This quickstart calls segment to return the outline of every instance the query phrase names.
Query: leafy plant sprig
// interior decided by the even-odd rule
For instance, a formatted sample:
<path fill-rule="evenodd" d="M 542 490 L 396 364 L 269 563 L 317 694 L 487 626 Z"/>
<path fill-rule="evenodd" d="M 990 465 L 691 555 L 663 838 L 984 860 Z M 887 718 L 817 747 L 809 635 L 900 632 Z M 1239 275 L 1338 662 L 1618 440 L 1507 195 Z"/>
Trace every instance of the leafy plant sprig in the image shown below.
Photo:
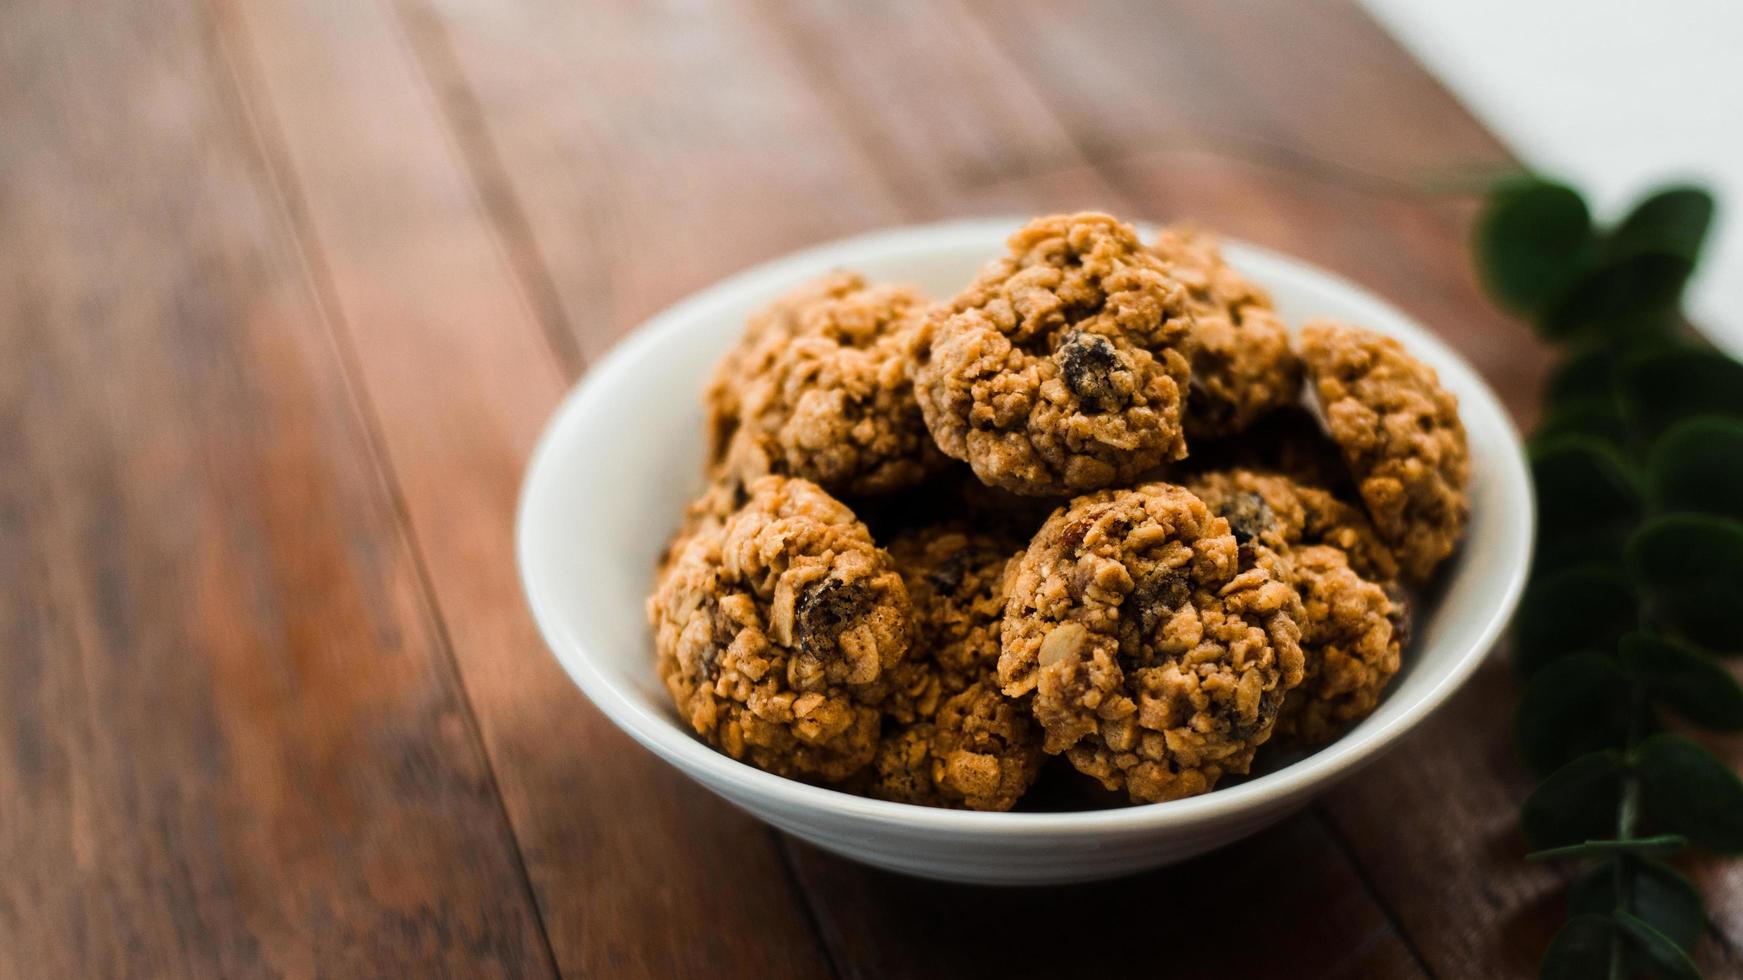
<path fill-rule="evenodd" d="M 1562 183 L 1528 175 L 1505 180 L 1492 190 L 1476 230 L 1476 259 L 1486 286 L 1497 302 L 1527 318 L 1540 336 L 1564 349 L 1545 391 L 1542 421 L 1527 446 L 1538 499 L 1537 557 L 1513 630 L 1514 667 L 1526 683 L 1516 718 L 1517 740 L 1527 764 L 1545 778 L 1523 803 L 1521 824 L 1538 860 L 1573 861 L 1581 868 L 1568 896 L 1569 918 L 1542 957 L 1541 977 L 1700 977 L 1689 955 L 1708 928 L 1701 896 L 1691 880 L 1663 860 L 1693 848 L 1724 854 L 1743 854 L 1743 781 L 1705 747 L 1672 729 L 1743 730 L 1743 689 L 1719 658 L 1743 655 L 1743 365 L 1712 349 L 1686 328 L 1680 304 L 1712 220 L 1713 198 L 1697 187 L 1668 187 L 1646 196 L 1614 227 L 1598 227 L 1580 193 Z"/>

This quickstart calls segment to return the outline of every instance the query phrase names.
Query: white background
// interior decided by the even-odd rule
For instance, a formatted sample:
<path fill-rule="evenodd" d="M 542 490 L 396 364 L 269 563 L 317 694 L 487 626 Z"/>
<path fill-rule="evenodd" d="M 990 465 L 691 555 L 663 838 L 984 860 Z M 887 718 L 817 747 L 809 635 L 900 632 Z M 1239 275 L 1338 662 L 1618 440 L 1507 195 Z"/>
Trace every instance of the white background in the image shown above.
<path fill-rule="evenodd" d="M 1527 163 L 1544 173 L 1562 177 L 1586 192 L 1601 220 L 1614 219 L 1644 188 L 1673 178 L 1693 179 L 1707 185 L 1719 200 L 1718 223 L 1690 297 L 1691 317 L 1722 347 L 1743 356 L 1743 0 L 1361 0 L 1365 8 Z"/>

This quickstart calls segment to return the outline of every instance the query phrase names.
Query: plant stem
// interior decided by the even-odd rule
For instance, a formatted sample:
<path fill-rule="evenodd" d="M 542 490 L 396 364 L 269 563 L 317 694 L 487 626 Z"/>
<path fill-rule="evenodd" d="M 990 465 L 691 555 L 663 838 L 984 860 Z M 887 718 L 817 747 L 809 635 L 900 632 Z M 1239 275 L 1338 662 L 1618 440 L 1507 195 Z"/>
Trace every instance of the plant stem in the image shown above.
<path fill-rule="evenodd" d="M 1632 840 L 1636 834 L 1640 810 L 1641 784 L 1633 763 L 1634 752 L 1648 721 L 1649 704 L 1641 680 L 1630 671 L 1630 682 L 1627 737 L 1623 756 L 1625 763 L 1622 779 L 1622 791 L 1618 814 L 1616 840 Z M 1634 915 L 1632 869 L 1627 855 L 1617 855 L 1613 865 L 1614 885 L 1618 911 Z M 1626 980 L 1627 972 L 1624 940 L 1618 932 L 1612 936 L 1609 975 L 1611 980 Z"/>

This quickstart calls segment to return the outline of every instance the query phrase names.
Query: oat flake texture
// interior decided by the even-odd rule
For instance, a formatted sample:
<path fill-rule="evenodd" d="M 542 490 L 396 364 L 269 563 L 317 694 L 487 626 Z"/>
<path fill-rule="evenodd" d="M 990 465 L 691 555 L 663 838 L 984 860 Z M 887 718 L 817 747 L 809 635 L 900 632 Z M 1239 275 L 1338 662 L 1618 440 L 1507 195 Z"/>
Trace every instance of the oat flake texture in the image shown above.
<path fill-rule="evenodd" d="M 1468 519 L 1469 452 L 1455 397 L 1440 386 L 1434 370 L 1411 356 L 1394 340 L 1354 327 L 1327 321 L 1308 323 L 1301 332 L 1302 355 L 1332 437 L 1341 447 L 1375 527 L 1392 546 L 1406 577 L 1419 583 L 1426 580 L 1462 539 Z"/>
<path fill-rule="evenodd" d="M 1009 239 L 1009 256 L 994 262 L 949 304 L 935 308 L 914 340 L 915 392 L 931 433 L 945 454 L 968 462 L 982 481 L 1020 494 L 1051 495 L 1095 489 L 1129 481 L 1162 462 L 1183 457 L 1187 449 L 1182 427 L 1192 318 L 1185 293 L 1156 256 L 1143 247 L 1132 227 L 1106 215 L 1088 213 L 1032 220 Z"/>
<path fill-rule="evenodd" d="M 1161 801 L 1207 792 L 1224 774 L 1248 772 L 1256 749 L 1270 736 L 1284 697 L 1303 677 L 1298 594 L 1256 550 L 1239 545 L 1226 520 L 1213 514 L 1200 499 L 1178 485 L 1154 483 L 1131 489 L 1085 495 L 1046 522 L 1025 553 L 1008 593 L 998 677 L 1008 697 L 1032 696 L 1035 716 L 1046 732 L 1045 751 L 1063 752 L 1076 768 L 1137 801 Z"/>
<path fill-rule="evenodd" d="M 1026 704 L 1002 695 L 996 678 L 1006 587 L 1022 544 L 1007 536 L 974 531 L 949 522 L 908 532 L 890 543 L 890 553 L 907 586 L 912 603 L 916 637 L 909 658 L 895 669 L 897 680 L 884 706 L 890 724 L 878 751 L 871 793 L 882 798 L 929 805 L 988 810 L 1009 810 L 1036 780 L 1042 759 L 1041 733 Z"/>
<path fill-rule="evenodd" d="M 770 476 L 748 486 L 746 503 L 726 518 L 697 527 L 660 578 L 649 604 L 659 673 L 685 722 L 703 738 L 731 756 L 779 774 L 831 781 L 843 779 L 866 767 L 877 749 L 882 704 L 893 672 L 908 652 L 912 627 L 908 595 L 889 558 L 847 507 L 808 481 Z"/>

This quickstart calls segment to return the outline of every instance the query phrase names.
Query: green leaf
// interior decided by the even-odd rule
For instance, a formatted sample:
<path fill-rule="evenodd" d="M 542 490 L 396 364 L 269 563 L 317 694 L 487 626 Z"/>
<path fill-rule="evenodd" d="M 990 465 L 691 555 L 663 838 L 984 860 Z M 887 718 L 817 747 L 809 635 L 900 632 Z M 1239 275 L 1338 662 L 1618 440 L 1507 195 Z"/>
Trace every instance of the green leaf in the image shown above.
<path fill-rule="evenodd" d="M 1743 520 L 1743 419 L 1699 415 L 1673 424 L 1652 446 L 1646 467 L 1648 492 L 1656 507 L 1664 511 L 1693 511 Z"/>
<path fill-rule="evenodd" d="M 1522 755 L 1535 772 L 1548 773 L 1584 754 L 1601 749 L 1622 747 L 1629 732 L 1629 679 L 1612 655 L 1581 651 L 1550 663 L 1532 677 L 1522 696 L 1516 716 L 1516 732 Z"/>
<path fill-rule="evenodd" d="M 1529 842 L 1538 849 L 1578 844 L 1605 838 L 1614 831 L 1621 794 L 1621 764 L 1618 756 L 1610 752 L 1594 752 L 1574 760 L 1551 775 L 1530 794 L 1522 806 L 1521 826 Z"/>
<path fill-rule="evenodd" d="M 1590 527 L 1578 533 L 1561 533 L 1549 539 L 1539 538 L 1535 545 L 1531 574 L 1533 584 L 1547 580 L 1562 571 L 1581 566 L 1604 569 L 1614 576 L 1626 581 L 1623 558 L 1627 542 L 1636 528 L 1632 522 L 1620 521 Z"/>
<path fill-rule="evenodd" d="M 1743 365 L 1713 351 L 1685 348 L 1653 351 L 1630 358 L 1618 371 L 1617 387 L 1624 412 L 1648 438 L 1653 438 L 1678 421 L 1697 415 L 1715 415 L 1743 419 Z"/>
<path fill-rule="evenodd" d="M 1537 861 L 1568 860 L 1594 858 L 1607 858 L 1619 855 L 1645 856 L 1674 854 L 1686 848 L 1689 843 L 1688 838 L 1674 834 L 1662 834 L 1648 837 L 1633 837 L 1626 839 L 1589 839 L 1582 842 L 1534 851 L 1526 855 L 1528 860 Z"/>
<path fill-rule="evenodd" d="M 1550 410 L 1540 422 L 1531 437 L 1529 447 L 1534 455 L 1539 451 L 1552 445 L 1562 437 L 1573 436 L 1594 439 L 1612 449 L 1626 444 L 1629 435 L 1627 423 L 1618 406 L 1611 402 L 1578 401 L 1564 404 Z"/>
<path fill-rule="evenodd" d="M 1529 460 L 1537 493 L 1540 537 L 1549 538 L 1562 531 L 1577 532 L 1596 524 L 1635 520 L 1642 508 L 1641 493 L 1628 466 L 1613 446 L 1587 435 L 1566 435 L 1533 449 Z"/>
<path fill-rule="evenodd" d="M 1551 340 L 1642 337 L 1662 333 L 1675 320 L 1682 292 L 1693 267 L 1683 258 L 1662 253 L 1645 253 L 1606 258 L 1576 281 L 1539 316 L 1536 325 L 1540 334 Z"/>
<path fill-rule="evenodd" d="M 1656 253 L 1676 256 L 1692 266 L 1697 263 L 1716 208 L 1711 194 L 1701 188 L 1692 186 L 1674 186 L 1659 190 L 1638 203 L 1608 238 L 1605 247 L 1610 254 L 1637 254 Z"/>
<path fill-rule="evenodd" d="M 1618 869 L 1627 876 L 1632 910 L 1683 950 L 1691 950 L 1705 931 L 1705 913 L 1700 892 L 1688 878 L 1667 864 L 1628 855 L 1620 855 L 1596 866 L 1576 881 L 1569 890 L 1568 907 L 1570 915 L 1587 914 L 1607 914 L 1619 908 L 1616 890 Z"/>
<path fill-rule="evenodd" d="M 1625 911 L 1619 911 L 1613 915 L 1618 927 L 1629 940 L 1631 948 L 1643 958 L 1655 976 L 1669 980 L 1701 980 L 1701 974 L 1681 948 L 1661 931 L 1642 919 Z"/>
<path fill-rule="evenodd" d="M 1514 622 L 1514 667 L 1527 678 L 1553 660 L 1578 651 L 1608 649 L 1637 619 L 1637 601 L 1625 576 L 1610 568 L 1599 566 L 1579 566 L 1550 573 L 1527 588 Z"/>
<path fill-rule="evenodd" d="M 1649 697 L 1689 721 L 1706 728 L 1721 731 L 1743 731 L 1743 687 L 1723 665 L 1708 655 L 1663 636 L 1642 632 L 1626 635 L 1620 642 L 1622 662 L 1630 673 L 1638 677 Z"/>
<path fill-rule="evenodd" d="M 1553 411 L 1561 406 L 1578 403 L 1614 404 L 1616 396 L 1615 384 L 1618 359 L 1613 345 L 1597 344 L 1578 349 L 1564 357 L 1551 371 L 1545 385 L 1543 400 L 1548 410 Z"/>
<path fill-rule="evenodd" d="M 1608 976 L 1612 952 L 1612 939 L 1617 933 L 1618 928 L 1611 916 L 1587 914 L 1570 918 L 1557 933 L 1545 953 L 1540 965 L 1540 980 L 1590 980 Z"/>
<path fill-rule="evenodd" d="M 1721 518 L 1690 514 L 1673 514 L 1656 518 L 1643 525 L 1627 543 L 1626 558 L 1629 573 L 1647 600 L 1651 615 L 1679 634 L 1708 649 L 1724 652 L 1743 649 L 1743 524 Z"/>
<path fill-rule="evenodd" d="M 1565 185 L 1530 176 L 1508 180 L 1494 187 L 1476 227 L 1476 249 L 1479 271 L 1489 291 L 1500 303 L 1527 314 L 1541 308 L 1597 257 L 1598 243 L 1594 235 L 1589 210 L 1580 194 Z"/>
<path fill-rule="evenodd" d="M 1661 734 L 1644 739 L 1633 752 L 1633 764 L 1640 776 L 1643 807 L 1653 826 L 1664 831 L 1681 834 L 1700 847 L 1723 853 L 1743 853 L 1743 783 L 1729 768 L 1702 747 L 1680 736 Z"/>

